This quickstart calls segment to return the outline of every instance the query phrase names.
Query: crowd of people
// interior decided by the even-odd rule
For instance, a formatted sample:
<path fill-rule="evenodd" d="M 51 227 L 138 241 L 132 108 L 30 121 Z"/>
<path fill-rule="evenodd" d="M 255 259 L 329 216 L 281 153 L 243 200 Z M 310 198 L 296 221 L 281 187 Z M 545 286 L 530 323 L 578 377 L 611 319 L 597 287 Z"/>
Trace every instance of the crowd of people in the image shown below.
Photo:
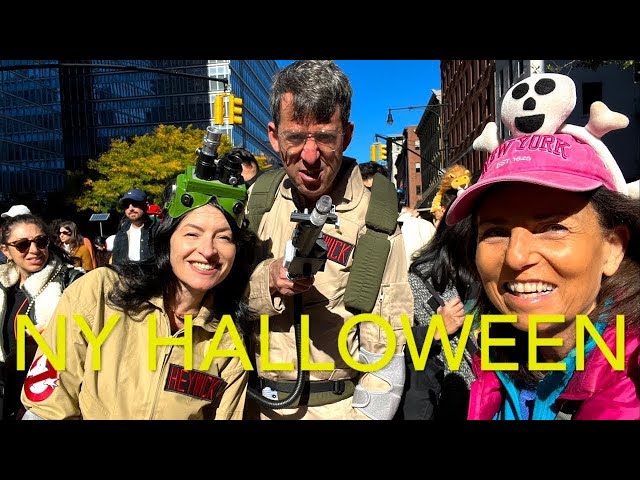
<path fill-rule="evenodd" d="M 0 414 L 2 419 L 236 419 L 461 420 L 640 419 L 640 207 L 627 191 L 604 143 L 557 124 L 532 126 L 513 116 L 528 95 L 506 93 L 502 116 L 514 137 L 501 142 L 485 137 L 477 144 L 491 153 L 480 176 L 473 182 L 463 166 L 464 182 L 451 182 L 447 173 L 430 211 L 400 205 L 386 168 L 375 162 L 361 163 L 345 154 L 355 132 L 350 116 L 353 91 L 348 77 L 333 61 L 294 61 L 275 75 L 270 96 L 271 120 L 265 128 L 283 168 L 261 171 L 251 152 L 238 147 L 227 153 L 243 170 L 233 198 L 215 184 L 196 193 L 181 190 L 179 176 L 167 184 L 160 206 L 153 206 L 143 190 L 132 187 L 118 201 L 124 215 L 114 236 L 86 239 L 72 220 L 45 221 L 19 204 L 2 214 L 0 250 Z M 545 89 L 567 84 L 560 76 L 546 75 Z M 60 365 L 60 331 L 64 331 L 65 365 Z M 24 338 L 25 369 L 16 361 Z M 100 349 L 101 366 L 94 368 L 96 349 Z"/>

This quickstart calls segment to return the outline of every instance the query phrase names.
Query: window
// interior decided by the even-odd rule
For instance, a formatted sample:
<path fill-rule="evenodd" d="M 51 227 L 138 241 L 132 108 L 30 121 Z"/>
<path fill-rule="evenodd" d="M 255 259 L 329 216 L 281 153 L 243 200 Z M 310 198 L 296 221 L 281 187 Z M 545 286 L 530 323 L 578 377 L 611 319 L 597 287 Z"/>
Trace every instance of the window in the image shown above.
<path fill-rule="evenodd" d="M 421 185 L 416 185 L 416 195 L 421 195 L 422 193 L 421 189 Z"/>
<path fill-rule="evenodd" d="M 602 101 L 602 82 L 584 82 L 582 86 L 582 111 L 583 115 L 588 115 L 590 110 L 591 105 L 596 101 Z"/>
<path fill-rule="evenodd" d="M 417 162 L 415 164 L 415 172 L 418 173 L 421 171 L 421 163 Z"/>

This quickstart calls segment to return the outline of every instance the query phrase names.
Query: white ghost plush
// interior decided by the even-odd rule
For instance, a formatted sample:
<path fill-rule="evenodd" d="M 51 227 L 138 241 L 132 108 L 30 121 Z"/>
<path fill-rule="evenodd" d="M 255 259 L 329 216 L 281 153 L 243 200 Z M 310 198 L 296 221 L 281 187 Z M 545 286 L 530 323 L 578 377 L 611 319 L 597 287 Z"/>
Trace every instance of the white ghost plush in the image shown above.
<path fill-rule="evenodd" d="M 602 136 L 611 131 L 628 127 L 629 120 L 625 115 L 609 110 L 603 102 L 594 102 L 590 108 L 590 119 L 585 127 L 578 126 L 564 123 L 576 106 L 576 91 L 575 84 L 569 76 L 558 74 L 534 74 L 515 84 L 506 93 L 502 102 L 500 116 L 505 126 L 517 137 L 524 135 L 565 133 L 571 135 L 594 148 L 614 177 L 618 191 L 634 198 L 640 198 L 640 180 L 627 185 L 619 166 L 606 146 L 601 140 Z M 500 143 L 497 126 L 494 122 L 488 122 L 482 133 L 473 143 L 473 149 L 491 153 Z"/>

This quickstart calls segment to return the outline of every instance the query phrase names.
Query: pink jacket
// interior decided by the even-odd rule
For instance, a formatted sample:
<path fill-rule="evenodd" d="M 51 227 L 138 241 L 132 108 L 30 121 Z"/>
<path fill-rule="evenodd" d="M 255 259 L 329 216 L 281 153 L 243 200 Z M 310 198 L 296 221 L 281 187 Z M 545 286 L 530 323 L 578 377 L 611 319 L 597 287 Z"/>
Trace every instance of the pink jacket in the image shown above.
<path fill-rule="evenodd" d="M 627 334 L 625 341 L 625 371 L 615 371 L 600 349 L 596 346 L 585 359 L 585 367 L 583 371 L 576 371 L 557 401 L 577 400 L 582 402 L 572 419 L 585 420 L 640 420 L 640 336 Z M 473 359 L 473 368 L 477 378 L 471 386 L 468 420 L 491 420 L 501 407 L 505 394 L 498 376 L 492 371 L 481 371 L 480 366 L 480 353 L 478 350 Z M 615 353 L 615 326 L 609 326 L 604 331 L 603 338 L 611 351 Z"/>

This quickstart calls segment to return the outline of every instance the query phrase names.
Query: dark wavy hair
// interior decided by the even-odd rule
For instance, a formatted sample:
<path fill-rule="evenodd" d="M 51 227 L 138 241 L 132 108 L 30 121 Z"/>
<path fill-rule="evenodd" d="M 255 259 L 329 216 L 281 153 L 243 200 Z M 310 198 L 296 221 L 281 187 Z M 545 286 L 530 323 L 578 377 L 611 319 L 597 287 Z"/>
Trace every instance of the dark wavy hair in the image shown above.
<path fill-rule="evenodd" d="M 620 193 L 601 187 L 593 191 L 584 194 L 596 212 L 603 235 L 620 226 L 625 226 L 629 229 L 630 235 L 624 258 L 615 274 L 609 277 L 603 277 L 600 290 L 596 300 L 596 308 L 588 315 L 592 322 L 602 317 L 611 323 L 615 322 L 616 315 L 624 315 L 625 319 L 627 334 L 640 334 L 640 206 L 637 199 L 632 199 Z M 547 372 L 530 371 L 528 367 L 528 333 L 520 331 L 508 324 L 492 324 L 490 332 L 492 337 L 515 338 L 517 344 L 513 347 L 494 346 L 489 350 L 493 362 L 517 362 L 520 366 L 519 370 L 505 372 L 523 385 L 535 385 Z M 500 314 L 482 288 L 477 307 L 478 314 Z M 474 269 L 477 243 L 473 242 L 468 251 L 468 259 L 473 261 Z M 473 225 L 473 238 L 477 238 L 477 225 L 474 219 Z"/>
<path fill-rule="evenodd" d="M 386 167 L 382 165 L 377 162 L 367 162 L 358 164 L 363 181 L 364 180 L 371 178 L 377 173 L 380 173 L 386 177 L 388 177 L 388 171 Z"/>
<path fill-rule="evenodd" d="M 470 245 L 475 239 L 472 235 L 471 219 L 467 218 L 453 225 L 447 225 L 444 219 L 439 224 L 433 236 L 428 243 L 415 254 L 409 270 L 424 281 L 430 281 L 437 291 L 441 293 L 452 283 L 463 301 L 471 299 L 477 290 L 472 287 L 480 282 L 475 267 L 470 265 L 467 255 Z"/>
<path fill-rule="evenodd" d="M 121 309 L 136 311 L 142 309 L 153 295 L 172 299 L 178 288 L 178 280 L 173 272 L 170 262 L 170 238 L 188 212 L 177 218 L 171 218 L 165 208 L 163 221 L 154 225 L 151 231 L 154 255 L 151 259 L 141 262 L 125 262 L 120 265 L 110 267 L 118 273 L 118 279 L 108 297 L 110 302 Z M 226 278 L 213 288 L 214 302 L 214 316 L 218 319 L 229 313 L 238 327 L 245 330 L 247 322 L 254 315 L 249 311 L 244 294 L 249 281 L 255 246 L 255 235 L 248 230 L 246 220 L 240 229 L 231 216 L 213 198 L 208 204 L 218 207 L 224 214 L 232 230 L 234 243 L 236 247 L 236 256 L 231 270 Z M 165 190 L 165 201 L 167 201 L 173 182 Z"/>
<path fill-rule="evenodd" d="M 54 235 L 52 228 L 41 218 L 39 216 L 32 214 L 22 214 L 4 219 L 2 226 L 2 234 L 0 238 L 2 244 L 6 244 L 14 227 L 19 224 L 33 224 L 40 228 L 49 239 L 49 244 L 48 248 L 49 252 L 49 260 L 52 253 L 65 263 L 72 265 L 77 257 L 73 257 L 57 244 L 57 234 Z"/>

